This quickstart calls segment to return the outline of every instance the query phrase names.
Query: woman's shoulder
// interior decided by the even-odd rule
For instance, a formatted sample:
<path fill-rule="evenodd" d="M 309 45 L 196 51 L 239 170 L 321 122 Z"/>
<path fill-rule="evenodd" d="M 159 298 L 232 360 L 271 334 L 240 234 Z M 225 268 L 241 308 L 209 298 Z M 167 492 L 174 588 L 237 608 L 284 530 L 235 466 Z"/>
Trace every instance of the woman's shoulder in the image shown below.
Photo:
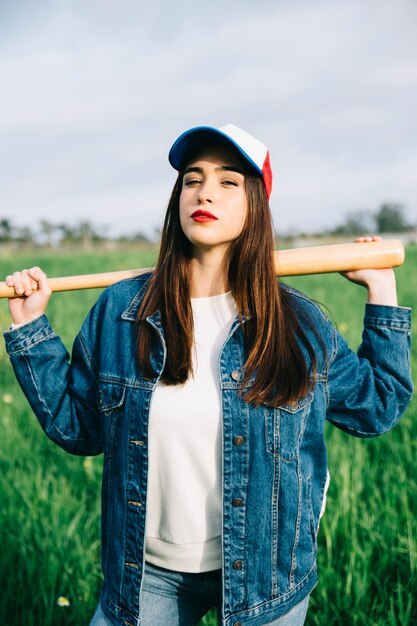
<path fill-rule="evenodd" d="M 324 321 L 327 318 L 320 305 L 302 292 L 281 282 L 280 286 L 281 292 L 285 294 L 291 306 L 297 310 L 301 310 L 310 316 L 322 318 Z"/>
<path fill-rule="evenodd" d="M 150 271 L 145 273 L 130 277 L 117 282 L 106 288 L 102 295 L 108 298 L 123 298 L 135 295 L 139 292 L 145 289 L 149 281 L 153 274 L 154 273 Z"/>
<path fill-rule="evenodd" d="M 324 355 L 333 353 L 337 332 L 334 324 L 329 317 L 322 309 L 322 305 L 313 300 L 305 294 L 291 287 L 281 284 L 282 295 L 285 295 L 287 304 L 296 316 L 301 327 L 316 352 L 316 356 L 320 354 Z"/>
<path fill-rule="evenodd" d="M 112 316 L 120 314 L 122 315 L 126 312 L 136 312 L 145 293 L 150 279 L 154 273 L 147 271 L 146 273 L 128 278 L 117 282 L 105 289 L 98 299 L 92 310 L 97 315 L 102 315 L 106 312 L 111 311 Z"/>

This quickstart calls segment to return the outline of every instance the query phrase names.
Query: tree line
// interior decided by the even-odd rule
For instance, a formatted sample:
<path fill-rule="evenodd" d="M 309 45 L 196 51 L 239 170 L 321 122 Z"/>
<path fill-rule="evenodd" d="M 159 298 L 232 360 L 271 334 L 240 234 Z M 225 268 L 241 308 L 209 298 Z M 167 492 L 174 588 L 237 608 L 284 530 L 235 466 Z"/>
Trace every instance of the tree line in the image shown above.
<path fill-rule="evenodd" d="M 131 233 L 129 235 L 109 236 L 104 228 L 100 228 L 89 221 L 82 221 L 73 225 L 66 223 L 55 223 L 48 220 L 42 219 L 33 227 L 15 225 L 11 219 L 3 217 L 0 221 L 0 244 L 33 245 L 55 247 L 59 245 L 68 245 L 88 247 L 109 241 L 124 242 L 151 242 L 150 238 L 140 231 Z"/>
<path fill-rule="evenodd" d="M 415 229 L 417 225 L 409 222 L 405 214 L 405 209 L 403 205 L 399 203 L 383 203 L 376 211 L 362 210 L 349 212 L 345 217 L 343 223 L 330 230 L 330 234 L 338 235 L 343 234 L 352 235 L 360 233 L 376 233 L 380 234 L 389 233 L 397 233 L 406 232 Z"/>
<path fill-rule="evenodd" d="M 0 244 L 31 245 L 55 247 L 62 245 L 81 246 L 85 248 L 111 241 L 123 243 L 150 243 L 159 239 L 159 232 L 155 231 L 154 240 L 140 231 L 126 235 L 114 236 L 109 236 L 105 229 L 97 227 L 89 221 L 82 221 L 74 225 L 63 223 L 56 223 L 43 219 L 35 227 L 17 226 L 8 218 L 1 218 L 0 223 Z M 383 203 L 376 211 L 364 210 L 353 211 L 346 214 L 342 222 L 324 233 L 302 233 L 312 235 L 356 235 L 362 233 L 372 233 L 377 234 L 406 232 L 415 229 L 417 225 L 409 222 L 405 214 L 405 207 L 399 203 Z"/>

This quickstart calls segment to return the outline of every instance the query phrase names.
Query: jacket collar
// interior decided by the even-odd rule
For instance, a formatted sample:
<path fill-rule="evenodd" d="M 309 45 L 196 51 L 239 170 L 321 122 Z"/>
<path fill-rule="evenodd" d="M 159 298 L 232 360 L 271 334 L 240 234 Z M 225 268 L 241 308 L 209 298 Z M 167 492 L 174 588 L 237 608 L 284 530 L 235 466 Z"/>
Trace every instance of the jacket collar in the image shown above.
<path fill-rule="evenodd" d="M 132 300 L 129 305 L 127 309 L 122 313 L 121 318 L 122 320 L 135 322 L 136 321 L 139 308 L 145 293 L 148 287 L 148 284 L 151 276 L 149 275 L 143 283 L 141 287 Z M 161 315 L 158 309 L 155 313 L 147 318 L 148 321 L 155 322 L 159 327 L 161 324 Z M 247 321 L 251 316 L 243 315 L 241 322 L 243 323 Z M 236 316 L 235 323 L 241 324 Z"/>
<path fill-rule="evenodd" d="M 135 322 L 137 318 L 138 311 L 140 307 L 143 298 L 148 287 L 149 281 L 152 275 L 148 275 L 146 279 L 141 286 L 139 290 L 131 301 L 129 305 L 126 310 L 122 313 L 121 318 L 122 320 Z M 158 310 L 152 317 L 155 321 L 159 321 L 161 316 Z"/>

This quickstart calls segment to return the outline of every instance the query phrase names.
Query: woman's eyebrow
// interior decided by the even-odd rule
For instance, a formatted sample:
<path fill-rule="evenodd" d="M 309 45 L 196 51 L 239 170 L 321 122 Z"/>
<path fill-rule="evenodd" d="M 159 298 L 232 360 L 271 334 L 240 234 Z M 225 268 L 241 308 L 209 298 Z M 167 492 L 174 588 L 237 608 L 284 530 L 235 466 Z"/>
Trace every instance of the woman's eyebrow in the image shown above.
<path fill-rule="evenodd" d="M 223 165 L 215 168 L 216 171 L 230 171 L 238 173 L 243 175 L 243 173 L 242 169 L 236 166 L 231 166 Z M 203 168 L 195 166 L 190 166 L 184 170 L 184 174 L 191 173 L 189 172 L 201 173 L 203 172 Z"/>
<path fill-rule="evenodd" d="M 243 170 L 240 168 L 236 166 L 231 166 L 223 165 L 225 166 L 220 166 L 216 168 L 216 170 L 223 171 L 230 171 L 238 173 L 243 175 Z"/>
<path fill-rule="evenodd" d="M 184 170 L 184 174 L 186 174 L 191 172 L 202 173 L 202 168 L 200 167 L 196 167 L 193 166 L 189 167 Z"/>

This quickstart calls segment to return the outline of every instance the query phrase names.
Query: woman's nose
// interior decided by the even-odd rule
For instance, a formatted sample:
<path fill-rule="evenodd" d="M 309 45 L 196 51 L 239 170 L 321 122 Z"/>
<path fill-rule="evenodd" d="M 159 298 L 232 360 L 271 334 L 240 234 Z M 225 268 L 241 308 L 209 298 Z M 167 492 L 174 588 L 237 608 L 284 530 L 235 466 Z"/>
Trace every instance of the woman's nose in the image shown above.
<path fill-rule="evenodd" d="M 211 203 L 213 200 L 213 195 L 208 184 L 206 183 L 200 187 L 198 197 L 198 202 L 201 203 Z"/>

